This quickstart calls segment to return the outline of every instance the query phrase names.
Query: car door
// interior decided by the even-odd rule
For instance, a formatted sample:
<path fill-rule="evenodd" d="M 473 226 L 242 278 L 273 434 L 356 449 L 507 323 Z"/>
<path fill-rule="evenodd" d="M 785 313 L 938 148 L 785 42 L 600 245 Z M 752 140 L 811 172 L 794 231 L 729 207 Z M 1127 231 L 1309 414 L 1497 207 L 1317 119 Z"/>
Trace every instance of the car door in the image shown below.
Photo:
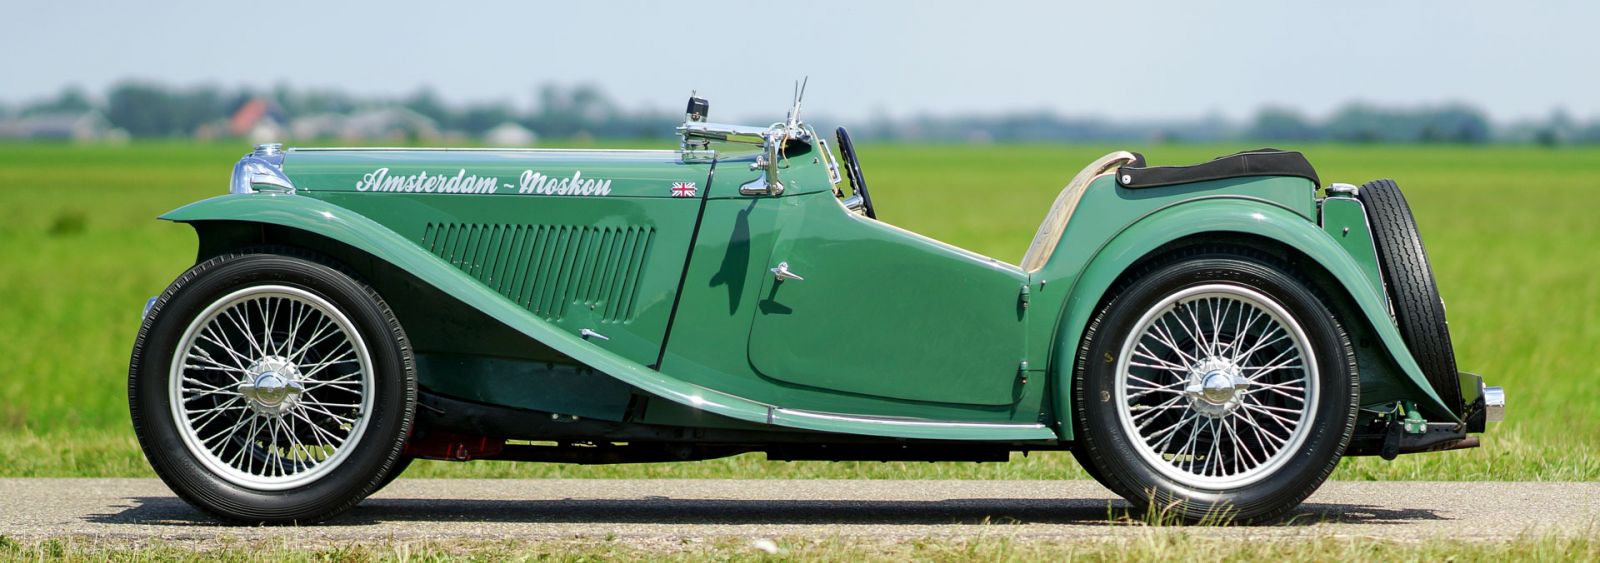
<path fill-rule="evenodd" d="M 752 366 L 761 376 L 789 384 L 871 397 L 967 405 L 1010 405 L 1021 391 L 1020 366 L 1026 352 L 1024 328 L 1026 311 L 1018 297 L 1028 278 L 1018 268 L 876 221 L 851 214 L 825 193 L 805 197 L 783 213 L 769 268 L 785 267 L 794 276 L 780 281 L 776 275 L 765 276 L 747 350 Z"/>

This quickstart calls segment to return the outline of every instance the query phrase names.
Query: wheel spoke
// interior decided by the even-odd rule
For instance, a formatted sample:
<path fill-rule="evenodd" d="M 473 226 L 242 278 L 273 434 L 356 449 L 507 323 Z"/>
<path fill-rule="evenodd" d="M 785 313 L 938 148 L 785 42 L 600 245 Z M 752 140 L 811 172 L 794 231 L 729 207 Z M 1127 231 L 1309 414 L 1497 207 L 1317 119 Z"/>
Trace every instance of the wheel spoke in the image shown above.
<path fill-rule="evenodd" d="M 305 354 L 311 350 L 317 345 L 336 335 L 340 332 L 338 328 L 331 319 L 324 318 L 319 318 L 318 325 L 306 342 L 301 344 L 298 351 L 290 353 L 290 361 L 298 363 L 303 360 Z"/>
<path fill-rule="evenodd" d="M 1132 380 L 1147 384 L 1153 388 L 1168 388 L 1180 385 L 1184 382 L 1182 380 L 1172 383 L 1164 385 L 1138 376 L 1128 372 L 1127 377 Z"/>
<path fill-rule="evenodd" d="M 302 401 L 299 405 L 307 410 L 316 412 L 344 423 L 353 423 L 356 419 L 336 414 L 328 410 L 316 405 Z"/>
<path fill-rule="evenodd" d="M 1180 433 L 1176 431 L 1180 429 L 1192 419 L 1200 416 L 1196 411 L 1190 410 L 1185 413 L 1180 419 L 1169 426 L 1157 431 L 1146 437 L 1146 440 L 1154 440 L 1158 437 L 1165 435 L 1160 441 L 1153 445 L 1156 451 L 1161 452 L 1171 441 L 1175 437 Z"/>
<path fill-rule="evenodd" d="M 333 434 L 333 433 L 310 420 L 304 413 L 297 409 L 291 411 L 292 415 L 301 419 L 313 430 L 313 435 L 318 437 L 318 440 L 325 445 L 331 445 L 336 446 L 341 445 L 345 440 L 344 438 Z"/>
<path fill-rule="evenodd" d="M 253 361 L 236 351 L 225 331 L 218 329 L 218 323 L 212 320 L 197 336 L 224 351 L 232 358 L 235 363 L 234 367 L 242 370 L 248 368 Z M 194 349 L 198 352 L 205 352 L 207 359 L 211 358 L 209 353 L 197 345 Z"/>
<path fill-rule="evenodd" d="M 251 349 L 259 358 L 268 355 L 255 338 L 249 326 L 247 314 L 237 306 L 226 309 L 220 315 L 230 321 L 234 326 L 246 339 Z"/>
<path fill-rule="evenodd" d="M 1224 469 L 1221 464 L 1220 455 L 1221 438 L 1219 426 L 1220 424 L 1220 419 L 1208 419 L 1207 430 L 1211 443 L 1206 456 L 1205 466 L 1207 473 L 1216 472 L 1216 476 L 1220 476 Z"/>
<path fill-rule="evenodd" d="M 196 348 L 189 353 L 186 359 L 195 360 L 209 365 L 194 365 L 186 362 L 183 367 L 201 370 L 212 370 L 243 373 L 247 371 L 246 369 L 225 365 L 211 358 L 208 354 L 204 354 L 202 349 Z"/>
<path fill-rule="evenodd" d="M 1185 398 L 1180 395 L 1169 400 L 1164 403 L 1153 406 L 1143 405 L 1136 405 L 1129 408 L 1133 413 L 1132 418 L 1136 422 L 1142 417 L 1148 417 L 1152 415 L 1166 410 L 1175 409 L 1186 409 L 1190 407 L 1186 404 L 1180 404 Z"/>
<path fill-rule="evenodd" d="M 232 405 L 240 399 L 236 397 L 227 401 L 216 407 L 194 411 L 186 411 L 196 428 L 203 428 L 229 410 L 245 409 L 249 408 L 244 405 Z M 203 420 L 194 420 L 198 415 L 202 415 Z"/>
<path fill-rule="evenodd" d="M 233 436 L 236 432 L 244 427 L 246 423 L 252 421 L 255 417 L 253 413 L 246 409 L 244 413 L 233 426 L 221 431 L 215 433 L 209 437 L 201 439 L 201 443 L 209 445 L 214 440 L 218 438 Z"/>
<path fill-rule="evenodd" d="M 321 361 L 317 363 L 301 367 L 301 376 L 306 379 L 311 379 L 320 371 L 330 366 L 345 363 L 359 363 L 355 356 L 355 350 L 352 348 L 333 359 Z"/>
<path fill-rule="evenodd" d="M 1193 303 L 1187 304 L 1180 304 L 1182 312 L 1187 313 L 1190 323 L 1185 321 L 1180 314 L 1178 321 L 1180 325 L 1196 344 L 1200 352 L 1209 355 L 1215 355 L 1204 335 L 1204 332 L 1200 325 L 1198 318 L 1194 311 Z"/>
<path fill-rule="evenodd" d="M 1151 326 L 1150 334 L 1158 341 L 1177 354 L 1186 362 L 1193 364 L 1199 362 L 1198 358 L 1188 353 L 1178 346 L 1171 332 L 1170 327 L 1166 326 L 1166 318 L 1164 314 L 1163 316 L 1157 319 L 1157 323 Z"/>
<path fill-rule="evenodd" d="M 1148 356 L 1136 350 L 1135 355 L 1145 357 L 1154 361 L 1154 363 L 1130 362 L 1130 365 L 1166 371 L 1170 371 L 1182 374 L 1188 373 L 1188 368 L 1174 364 Z"/>
<path fill-rule="evenodd" d="M 1281 341 L 1290 339 L 1292 335 L 1282 329 L 1279 325 L 1273 324 L 1268 330 L 1258 336 L 1257 340 L 1250 348 L 1243 352 L 1234 356 L 1234 363 L 1242 363 L 1257 351 L 1277 343 Z M 1266 337 L 1275 333 L 1277 336 L 1269 340 Z"/>

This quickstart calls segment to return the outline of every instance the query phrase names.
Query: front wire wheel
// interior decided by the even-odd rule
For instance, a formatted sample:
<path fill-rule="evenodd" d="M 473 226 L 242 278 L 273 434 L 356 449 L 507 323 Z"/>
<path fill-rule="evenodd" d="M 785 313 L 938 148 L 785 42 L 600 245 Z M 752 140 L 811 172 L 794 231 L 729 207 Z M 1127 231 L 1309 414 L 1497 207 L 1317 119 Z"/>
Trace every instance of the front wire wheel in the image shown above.
<path fill-rule="evenodd" d="M 130 412 L 136 436 L 153 469 L 174 492 L 195 507 L 224 520 L 252 524 L 308 523 L 328 518 L 350 508 L 395 477 L 408 461 L 401 452 L 414 420 L 417 389 L 414 362 L 408 339 L 392 312 L 377 292 L 328 260 L 292 249 L 270 248 L 209 258 L 179 277 L 150 308 L 135 344 L 129 375 Z"/>
<path fill-rule="evenodd" d="M 364 434 L 372 410 L 374 375 L 366 344 L 352 322 L 329 301 L 304 289 L 280 285 L 255 285 L 226 295 L 195 316 L 180 341 L 169 376 L 170 405 L 185 445 L 210 470 L 231 483 L 252 489 L 273 491 L 289 489 L 315 481 L 340 465 Z"/>
<path fill-rule="evenodd" d="M 1153 508 L 1191 521 L 1220 518 L 1251 521 L 1272 519 L 1297 505 L 1320 485 L 1336 466 L 1353 432 L 1359 388 L 1353 350 L 1341 326 L 1313 290 L 1285 264 L 1243 250 L 1196 251 L 1152 265 L 1125 284 L 1101 309 L 1085 336 L 1075 377 L 1074 400 L 1079 458 L 1096 478 L 1140 509 Z"/>

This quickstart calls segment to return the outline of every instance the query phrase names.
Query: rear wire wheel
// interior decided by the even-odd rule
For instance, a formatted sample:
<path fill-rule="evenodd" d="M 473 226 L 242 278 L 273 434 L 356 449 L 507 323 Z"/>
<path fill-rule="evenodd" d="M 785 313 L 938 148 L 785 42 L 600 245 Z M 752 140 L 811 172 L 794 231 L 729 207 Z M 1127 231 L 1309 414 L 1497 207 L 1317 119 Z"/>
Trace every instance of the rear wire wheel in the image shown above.
<path fill-rule="evenodd" d="M 1191 521 L 1215 518 L 1252 521 L 1270 520 L 1295 507 L 1322 483 L 1338 463 L 1354 429 L 1359 385 L 1353 350 L 1344 331 L 1315 293 L 1283 264 L 1242 250 L 1195 251 L 1154 265 L 1126 284 L 1101 310 L 1087 332 L 1079 355 L 1074 398 L 1079 433 L 1078 454 L 1092 475 L 1140 509 L 1153 509 Z"/>

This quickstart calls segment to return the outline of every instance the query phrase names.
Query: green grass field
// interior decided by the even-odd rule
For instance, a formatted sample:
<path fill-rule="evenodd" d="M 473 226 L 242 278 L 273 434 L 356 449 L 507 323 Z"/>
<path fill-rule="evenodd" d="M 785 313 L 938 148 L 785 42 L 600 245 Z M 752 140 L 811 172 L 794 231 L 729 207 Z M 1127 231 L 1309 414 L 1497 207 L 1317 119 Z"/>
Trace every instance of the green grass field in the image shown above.
<path fill-rule="evenodd" d="M 1379 177 L 1395 177 L 1407 191 L 1429 249 L 1449 311 L 1460 365 L 1508 388 L 1510 419 L 1485 435 L 1482 449 L 1408 456 L 1394 462 L 1347 460 L 1335 479 L 1546 480 L 1600 480 L 1600 296 L 1600 149 L 1312 146 L 1305 150 L 1326 181 L 1360 182 Z M 143 476 L 151 474 L 131 436 L 125 402 L 126 363 L 142 305 L 192 262 L 195 242 L 191 229 L 154 220 L 157 213 L 226 191 L 231 166 L 246 146 L 155 143 L 118 147 L 0 144 L 0 382 L 0 476 Z M 1017 262 L 1057 190 L 1079 167 L 1113 147 L 1059 146 L 866 146 L 860 150 L 883 220 L 992 256 Z M 408 476 L 1013 478 L 1076 478 L 1084 475 L 1065 453 L 1035 454 L 1006 464 L 766 462 L 759 454 L 699 463 L 588 467 L 480 462 L 469 464 L 418 463 Z M 1190 163 L 1249 146 L 1159 146 L 1143 149 L 1153 163 Z"/>

